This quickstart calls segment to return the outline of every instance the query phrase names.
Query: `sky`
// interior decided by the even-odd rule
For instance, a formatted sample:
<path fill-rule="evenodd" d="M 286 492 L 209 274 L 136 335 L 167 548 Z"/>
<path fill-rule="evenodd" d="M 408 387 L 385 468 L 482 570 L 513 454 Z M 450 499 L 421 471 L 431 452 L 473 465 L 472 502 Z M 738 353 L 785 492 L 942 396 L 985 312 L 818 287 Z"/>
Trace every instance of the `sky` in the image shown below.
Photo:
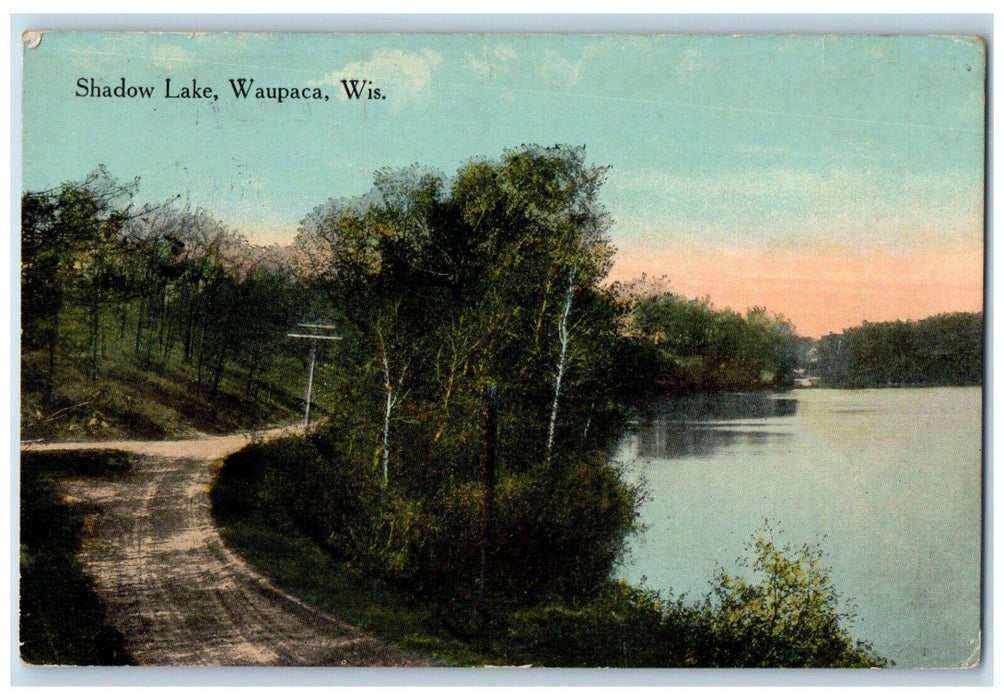
<path fill-rule="evenodd" d="M 139 200 L 155 202 L 179 195 L 260 243 L 289 242 L 305 214 L 329 198 L 365 194 L 377 169 L 418 163 L 451 174 L 472 157 L 498 158 L 505 149 L 527 143 L 585 145 L 587 161 L 611 168 L 599 198 L 612 216 L 610 236 L 618 252 L 611 279 L 666 275 L 672 291 L 740 311 L 756 305 L 787 316 L 804 335 L 818 336 L 869 321 L 922 318 L 937 313 L 983 309 L 984 48 L 975 38 L 915 36 L 684 36 L 249 34 L 46 33 L 37 47 L 23 49 L 23 189 L 45 189 L 83 177 L 101 163 L 120 179 L 141 178 Z M 235 98 L 230 81 L 244 78 L 258 87 L 296 88 L 323 95 L 319 100 Z M 91 80 L 96 87 L 152 86 L 152 98 L 91 97 Z M 379 90 L 382 99 L 347 100 L 340 80 L 356 78 Z M 165 98 L 168 77 L 173 95 L 185 88 L 212 89 L 216 98 Z"/>

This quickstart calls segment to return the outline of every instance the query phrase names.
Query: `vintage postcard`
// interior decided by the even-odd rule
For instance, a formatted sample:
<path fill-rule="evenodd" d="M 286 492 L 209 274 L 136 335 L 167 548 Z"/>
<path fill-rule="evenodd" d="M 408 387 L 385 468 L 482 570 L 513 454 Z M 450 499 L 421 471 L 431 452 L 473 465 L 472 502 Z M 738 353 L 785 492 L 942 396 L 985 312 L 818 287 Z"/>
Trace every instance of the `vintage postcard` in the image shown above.
<path fill-rule="evenodd" d="M 983 477 L 985 44 L 979 37 L 899 35 L 618 35 L 32 32 L 24 34 L 20 210 L 20 659 L 30 665 L 748 668 L 973 668 L 980 665 Z"/>

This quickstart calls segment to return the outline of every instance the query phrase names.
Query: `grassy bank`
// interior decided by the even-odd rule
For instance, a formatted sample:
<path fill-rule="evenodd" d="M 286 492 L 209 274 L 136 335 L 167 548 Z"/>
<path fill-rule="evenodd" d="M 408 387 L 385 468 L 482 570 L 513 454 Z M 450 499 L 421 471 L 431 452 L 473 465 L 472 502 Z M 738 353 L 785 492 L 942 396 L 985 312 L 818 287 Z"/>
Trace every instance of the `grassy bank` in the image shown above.
<path fill-rule="evenodd" d="M 430 586 L 421 575 L 403 579 L 397 559 L 376 557 L 371 550 L 347 554 L 336 546 L 345 536 L 313 519 L 316 508 L 341 508 L 355 496 L 325 479 L 344 479 L 346 475 L 328 470 L 323 457 L 312 452 L 310 437 L 255 445 L 228 458 L 215 478 L 211 496 L 215 516 L 225 542 L 262 573 L 297 596 L 386 641 L 450 665 L 527 665 L 559 667 L 869 667 L 888 665 L 865 643 L 851 639 L 845 628 L 851 618 L 843 613 L 818 549 L 774 546 L 768 533 L 758 533 L 751 545 L 751 576 L 717 573 L 704 600 L 687 602 L 609 579 L 573 596 L 554 592 L 541 596 L 489 588 L 488 605 L 479 605 L 477 576 L 462 586 L 444 580 Z M 415 538 L 427 538 L 436 518 L 417 509 L 405 524 Z M 513 561 L 495 571 L 493 581 L 511 583 L 523 574 Z M 346 528 L 362 527 L 373 514 L 361 511 L 338 520 Z M 453 540 L 458 548 L 472 539 L 459 532 Z M 505 531 L 528 527 L 522 520 L 509 523 Z M 385 546 L 382 539 L 369 546 Z M 398 535 L 391 529 L 385 539 Z"/>
<path fill-rule="evenodd" d="M 223 541 L 257 570 L 302 600 L 325 610 L 389 643 L 423 655 L 443 664 L 464 666 L 503 663 L 500 659 L 457 638 L 446 629 L 431 610 L 422 605 L 405 591 L 377 579 L 368 577 L 332 557 L 307 536 L 293 532 L 278 532 L 267 524 L 250 519 L 229 519 L 219 524 Z"/>
<path fill-rule="evenodd" d="M 245 396 L 245 378 L 237 368 L 226 366 L 218 389 L 213 393 L 208 386 L 199 386 L 190 366 L 177 359 L 167 360 L 148 367 L 127 352 L 112 347 L 96 378 L 88 378 L 86 367 L 76 358 L 59 357 L 55 370 L 59 380 L 48 402 L 44 400 L 45 355 L 39 352 L 25 354 L 22 359 L 21 439 L 112 439 L 123 438 L 160 439 L 197 433 L 221 434 L 249 428 L 288 424 L 302 417 L 302 368 L 284 358 L 277 358 L 270 381 L 258 380 L 254 399 Z"/>
<path fill-rule="evenodd" d="M 700 615 L 681 606 L 669 610 L 658 596 L 615 582 L 588 604 L 572 607 L 560 601 L 508 611 L 496 611 L 491 619 L 484 619 L 472 609 L 464 610 L 445 602 L 419 598 L 410 591 L 362 573 L 335 557 L 304 535 L 277 532 L 265 524 L 241 519 L 220 524 L 224 542 L 265 576 L 301 599 L 327 611 L 386 642 L 425 656 L 435 663 L 458 666 L 523 665 L 554 667 L 679 667 L 700 665 L 688 645 L 696 638 Z"/>
<path fill-rule="evenodd" d="M 49 454 L 27 452 L 21 454 L 20 545 L 20 654 L 24 661 L 32 664 L 81 665 L 127 665 L 132 663 L 120 634 L 105 622 L 105 609 L 77 558 L 80 551 L 82 524 L 88 510 L 79 505 L 69 503 L 59 495 L 56 483 L 61 478 L 80 476 L 110 477 L 125 473 L 129 468 L 129 459 L 124 453 L 92 452 Z"/>

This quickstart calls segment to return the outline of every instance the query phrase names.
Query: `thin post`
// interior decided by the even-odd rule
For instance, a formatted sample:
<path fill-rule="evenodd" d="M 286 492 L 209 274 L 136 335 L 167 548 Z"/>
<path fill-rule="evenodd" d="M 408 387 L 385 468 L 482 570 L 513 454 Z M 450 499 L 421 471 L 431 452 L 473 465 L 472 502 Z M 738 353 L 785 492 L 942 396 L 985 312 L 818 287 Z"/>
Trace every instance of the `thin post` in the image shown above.
<path fill-rule="evenodd" d="M 307 323 L 299 323 L 300 327 L 313 332 L 292 332 L 287 334 L 288 338 L 303 339 L 308 339 L 312 340 L 309 371 L 305 402 L 304 428 L 309 429 L 310 408 L 312 400 L 312 387 L 314 370 L 316 362 L 317 340 L 341 340 L 343 336 L 330 334 L 321 334 L 321 331 L 333 331 L 337 326 L 323 324 Z"/>
<path fill-rule="evenodd" d="M 316 355 L 317 345 L 317 338 L 312 340 L 310 359 L 310 363 L 306 396 L 304 426 L 305 430 L 309 428 L 309 423 L 310 409 L 312 397 L 312 386 Z"/>
<path fill-rule="evenodd" d="M 491 617 L 491 606 L 489 597 L 491 560 L 490 552 L 493 534 L 493 511 L 496 475 L 497 387 L 493 383 L 487 390 L 485 396 L 486 407 L 483 444 L 482 485 L 481 537 L 480 576 L 477 603 L 478 612 L 485 618 Z"/>

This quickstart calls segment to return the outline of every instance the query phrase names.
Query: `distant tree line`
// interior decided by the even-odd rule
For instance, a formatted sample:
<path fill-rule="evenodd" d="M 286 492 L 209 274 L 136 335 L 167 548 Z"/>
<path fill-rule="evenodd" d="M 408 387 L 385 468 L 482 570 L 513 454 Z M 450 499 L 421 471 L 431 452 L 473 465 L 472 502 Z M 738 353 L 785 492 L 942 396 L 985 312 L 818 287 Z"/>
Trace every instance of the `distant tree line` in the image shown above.
<path fill-rule="evenodd" d="M 708 298 L 691 299 L 669 292 L 665 282 L 644 280 L 618 288 L 629 304 L 625 322 L 625 339 L 621 357 L 633 380 L 627 389 L 635 396 L 702 391 L 732 391 L 790 387 L 806 340 L 797 336 L 791 323 L 781 315 L 771 313 L 761 307 L 750 308 L 744 315 L 729 309 L 716 309 Z"/>
<path fill-rule="evenodd" d="M 901 321 L 869 323 L 822 337 L 817 343 L 814 364 L 809 370 L 818 375 L 825 386 L 854 388 L 865 387 L 941 385 L 979 385 L 983 378 L 983 344 L 984 324 L 983 313 L 958 313 L 936 315 L 919 321 Z"/>

